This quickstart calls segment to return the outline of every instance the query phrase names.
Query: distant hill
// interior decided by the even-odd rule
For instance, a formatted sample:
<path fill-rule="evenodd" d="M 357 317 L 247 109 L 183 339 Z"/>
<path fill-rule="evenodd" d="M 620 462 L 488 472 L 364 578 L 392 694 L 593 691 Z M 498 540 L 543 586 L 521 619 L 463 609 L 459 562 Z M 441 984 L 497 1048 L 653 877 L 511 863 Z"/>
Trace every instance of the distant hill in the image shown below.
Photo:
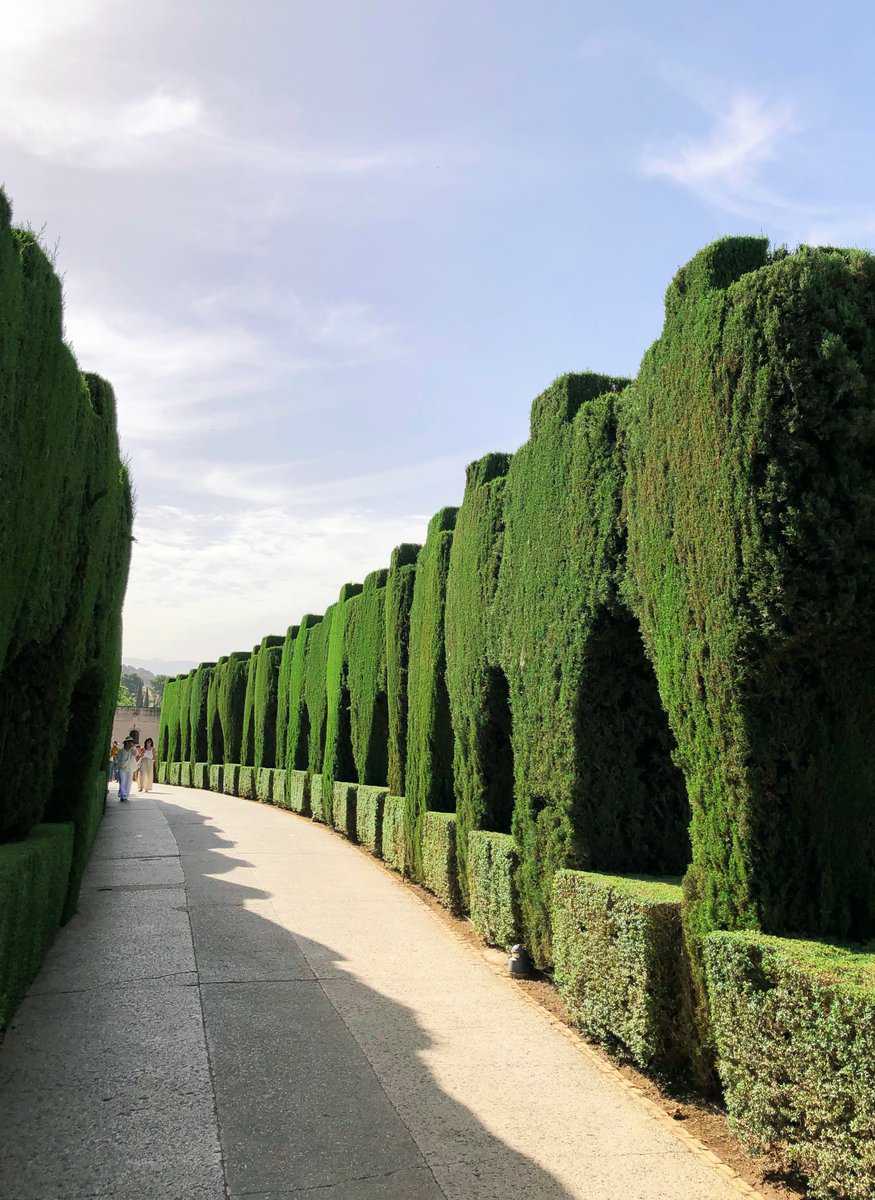
<path fill-rule="evenodd" d="M 144 665 L 123 665 L 122 674 L 136 674 L 147 684 L 157 675 L 173 676 L 183 672 L 187 672 L 198 665 L 196 662 L 188 660 L 171 660 L 132 658 L 131 661 Z"/>

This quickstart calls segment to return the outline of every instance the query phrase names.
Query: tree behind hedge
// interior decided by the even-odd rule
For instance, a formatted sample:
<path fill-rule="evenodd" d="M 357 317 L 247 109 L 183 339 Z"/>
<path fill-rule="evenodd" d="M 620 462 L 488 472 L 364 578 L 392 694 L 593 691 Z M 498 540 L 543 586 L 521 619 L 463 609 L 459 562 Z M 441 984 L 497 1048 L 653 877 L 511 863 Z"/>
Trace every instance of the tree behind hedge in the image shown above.
<path fill-rule="evenodd" d="M 422 546 L 405 543 L 395 548 L 392 553 L 386 587 L 386 677 L 388 716 L 388 786 L 391 794 L 402 797 L 405 792 L 408 708 L 408 683 L 410 616 L 413 597 L 417 560 Z"/>

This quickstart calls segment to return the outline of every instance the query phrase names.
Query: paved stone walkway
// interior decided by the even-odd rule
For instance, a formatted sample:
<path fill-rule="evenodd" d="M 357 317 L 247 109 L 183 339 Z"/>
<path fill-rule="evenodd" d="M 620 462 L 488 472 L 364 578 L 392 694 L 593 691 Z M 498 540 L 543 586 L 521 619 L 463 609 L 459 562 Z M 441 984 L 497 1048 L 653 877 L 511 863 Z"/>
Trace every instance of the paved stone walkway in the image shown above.
<path fill-rule="evenodd" d="M 313 1200 L 733 1200 L 743 1193 L 721 1171 L 696 1154 L 611 1075 L 603 1072 L 407 888 L 359 851 L 316 824 L 273 808 L 203 791 L 162 787 L 124 807 L 111 799 L 84 888 L 80 912 L 57 939 L 0 1052 L 0 1197 L 4 1200 L 206 1200 L 306 1198 Z"/>

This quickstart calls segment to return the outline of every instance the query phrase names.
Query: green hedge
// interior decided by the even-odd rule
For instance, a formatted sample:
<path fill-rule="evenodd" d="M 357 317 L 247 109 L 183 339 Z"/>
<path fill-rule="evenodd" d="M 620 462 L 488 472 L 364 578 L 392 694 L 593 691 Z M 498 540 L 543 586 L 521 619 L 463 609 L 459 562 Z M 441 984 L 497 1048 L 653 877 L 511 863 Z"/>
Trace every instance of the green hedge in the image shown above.
<path fill-rule="evenodd" d="M 190 690 L 189 714 L 190 726 L 189 761 L 193 764 L 207 761 L 208 753 L 208 699 L 211 680 L 216 662 L 200 663 L 194 672 Z"/>
<path fill-rule="evenodd" d="M 707 247 L 680 271 L 667 291 L 663 334 L 646 355 L 628 398 L 626 415 L 629 594 L 653 654 L 692 801 L 693 872 L 690 929 L 761 927 L 764 931 L 865 939 L 875 933 L 875 852 L 873 727 L 875 723 L 875 547 L 871 536 L 875 462 L 872 431 L 875 388 L 875 258 L 861 251 L 803 247 L 770 253 L 765 238 L 728 238 Z"/>
<path fill-rule="evenodd" d="M 504 534 L 504 489 L 511 456 L 494 452 L 467 467 L 465 492 L 453 535 L 447 584 L 445 624 L 447 684 L 454 736 L 454 779 L 456 795 L 459 883 L 465 908 L 469 904 L 467 859 L 469 830 L 482 829 L 510 833 L 513 808 L 514 787 L 510 705 L 505 678 L 494 661 L 490 623 L 491 607 L 498 581 Z"/>
<path fill-rule="evenodd" d="M 330 608 L 330 624 L 325 679 L 326 727 L 324 757 L 322 768 L 322 811 L 326 823 L 333 824 L 334 781 L 357 782 L 357 776 L 351 737 L 351 725 L 347 626 L 350 612 L 362 590 L 362 584 L 346 583 L 341 589 L 337 603 Z"/>
<path fill-rule="evenodd" d="M 520 861 L 513 836 L 474 829 L 468 835 L 469 846 L 466 861 L 471 921 L 480 937 L 489 944 L 507 949 L 523 937 L 515 875 Z M 459 826 L 457 817 L 457 855 L 459 848 Z M 461 864 L 459 870 L 461 888 Z"/>
<path fill-rule="evenodd" d="M 244 705 L 251 653 L 247 651 L 237 651 L 231 653 L 223 666 L 218 688 L 217 702 L 223 742 L 224 762 L 230 764 L 239 764 L 242 746 L 243 718 Z"/>
<path fill-rule="evenodd" d="M 0 845 L 0 1032 L 8 1025 L 18 1005 L 38 971 L 46 950 L 60 923 L 67 895 L 73 855 L 74 830 L 72 824 L 38 824 L 23 841 Z"/>
<path fill-rule="evenodd" d="M 332 821 L 335 829 L 344 834 L 350 841 L 355 841 L 357 832 L 356 816 L 357 810 L 357 801 L 356 785 L 342 782 L 335 782 L 333 790 L 333 804 Z"/>
<path fill-rule="evenodd" d="M 223 765 L 219 764 L 211 764 L 209 767 L 209 790 L 216 792 L 223 792 Z"/>
<path fill-rule="evenodd" d="M 287 649 L 284 643 L 280 682 L 283 688 L 283 673 L 287 671 L 288 677 L 286 706 L 287 710 L 285 731 L 282 735 L 281 716 L 278 710 L 278 737 L 284 736 L 285 757 L 284 763 L 289 773 L 296 770 L 307 771 L 311 764 L 311 730 L 310 711 L 307 699 L 307 665 L 311 647 L 312 631 L 322 620 L 321 616 L 306 614 L 301 620 L 292 646 L 290 663 L 286 657 Z M 316 754 L 314 750 L 312 761 L 316 770 Z"/>
<path fill-rule="evenodd" d="M 204 790 L 208 789 L 209 783 L 210 764 L 204 762 L 200 762 L 194 764 L 191 768 L 191 785 L 196 788 Z"/>
<path fill-rule="evenodd" d="M 159 730 L 157 748 L 158 762 L 165 763 L 178 760 L 178 702 L 177 691 L 178 683 L 176 677 L 171 677 L 166 682 L 163 690 L 159 721 Z"/>
<path fill-rule="evenodd" d="M 179 785 L 186 787 L 192 787 L 192 764 L 187 761 L 180 764 L 179 779 Z"/>
<path fill-rule="evenodd" d="M 168 763 L 164 761 L 158 763 L 157 776 L 157 782 L 164 784 L 168 782 Z"/>
<path fill-rule="evenodd" d="M 324 615 L 321 621 L 311 629 L 307 640 L 304 666 L 303 699 L 309 721 L 307 767 L 313 777 L 321 774 L 325 757 L 327 714 L 326 681 L 328 653 L 331 628 L 335 606 L 331 606 Z M 311 778 L 311 795 L 313 791 L 313 782 Z"/>
<path fill-rule="evenodd" d="M 346 633 L 350 706 L 350 733 L 357 778 L 362 784 L 386 786 L 388 770 L 388 718 L 386 668 L 386 587 L 388 572 L 380 569 L 365 578 L 361 594 L 351 601 L 348 610 Z"/>
<path fill-rule="evenodd" d="M 167 765 L 167 781 L 170 785 L 179 786 L 180 784 L 180 778 L 181 764 L 178 762 L 173 762 L 168 764 Z"/>
<path fill-rule="evenodd" d="M 808 1181 L 807 1195 L 821 1200 L 871 1200 L 875 1175 L 875 954 L 843 947 L 741 932 L 710 934 L 705 943 L 705 956 L 708 996 L 730 1122 L 752 1150 L 767 1153 L 786 1169 L 802 1174 Z"/>
<path fill-rule="evenodd" d="M 402 874 L 407 874 L 405 823 L 407 804 L 405 797 L 387 794 L 384 801 L 382 840 L 382 856 L 387 865 Z"/>
<path fill-rule="evenodd" d="M 458 881 L 456 843 L 456 814 L 434 811 L 425 812 L 422 828 L 422 882 L 450 912 L 461 912 L 461 899 Z"/>
<path fill-rule="evenodd" d="M 265 639 L 259 652 L 254 687 L 254 766 L 258 769 L 276 767 L 277 707 L 277 695 L 283 640 L 278 638 Z"/>
<path fill-rule="evenodd" d="M 286 771 L 281 768 L 275 768 L 272 772 L 271 795 L 271 802 L 280 807 L 287 807 L 285 795 L 286 787 Z"/>
<path fill-rule="evenodd" d="M 426 541 L 418 559 L 411 610 L 408 685 L 408 732 L 406 782 L 407 807 L 405 825 L 407 869 L 419 882 L 423 882 L 422 838 L 425 815 L 428 810 L 453 811 L 455 807 L 453 780 L 453 738 L 445 676 L 444 613 L 449 559 L 457 508 L 444 508 L 430 520 Z"/>
<path fill-rule="evenodd" d="M 179 755 L 180 762 L 190 761 L 191 739 L 191 724 L 190 719 L 191 697 L 192 688 L 196 672 L 193 668 L 189 673 L 181 677 L 179 685 L 178 696 Z"/>
<path fill-rule="evenodd" d="M 225 794 L 235 796 L 238 794 L 238 781 L 241 768 L 239 764 L 234 764 L 226 763 L 223 768 L 222 779 L 222 787 Z"/>
<path fill-rule="evenodd" d="M 359 843 L 367 848 L 377 857 L 382 857 L 382 840 L 384 805 L 388 793 L 386 788 L 359 784 L 356 789 L 356 838 Z"/>
<path fill-rule="evenodd" d="M 683 942 L 681 918 L 682 889 L 675 881 L 607 876 L 562 869 L 555 874 L 552 911 L 555 978 L 572 1019 L 590 1036 L 611 1046 L 623 1049 L 639 1067 L 681 1074 L 687 1071 L 693 1056 L 690 980 Z"/>
<path fill-rule="evenodd" d="M 326 818 L 324 814 L 323 801 L 323 781 L 321 775 L 317 774 L 313 774 L 309 776 L 309 792 L 310 814 L 313 820 L 322 823 L 326 823 Z"/>
<path fill-rule="evenodd" d="M 256 781 L 256 771 L 251 765 L 241 765 L 237 776 L 236 787 L 236 793 L 238 797 L 254 800 L 256 797 L 255 787 Z"/>
<path fill-rule="evenodd" d="M 306 816 L 311 815 L 310 804 L 310 778 L 308 772 L 301 770 L 291 770 L 287 772 L 285 793 L 287 806 L 293 811 Z"/>
<path fill-rule="evenodd" d="M 255 788 L 255 798 L 264 803 L 271 803 L 273 794 L 273 768 L 266 767 L 254 768 Z"/>
<path fill-rule="evenodd" d="M 388 721 L 388 788 L 394 795 L 403 796 L 405 792 L 407 745 L 410 613 L 412 604 L 417 560 L 422 546 L 406 543 L 393 549 L 386 585 L 386 675 Z"/>
<path fill-rule="evenodd" d="M 241 766 L 252 766 L 254 757 L 255 735 L 254 707 L 255 701 L 255 681 L 260 649 L 260 645 L 255 645 L 252 650 L 247 664 L 246 683 L 243 702 L 241 734 Z"/>
<path fill-rule="evenodd" d="M 281 650 L 277 684 L 275 757 L 273 766 L 285 768 L 287 764 L 288 743 L 290 719 L 292 678 L 297 638 L 300 629 L 300 625 L 291 625 L 287 629 Z M 300 701 L 300 675 L 298 679 L 298 694 L 293 702 L 296 711 Z"/>
<path fill-rule="evenodd" d="M 219 698 L 224 670 L 229 658 L 224 655 L 219 657 L 210 677 L 207 698 L 207 750 L 206 759 L 211 764 L 220 764 L 224 762 L 224 739 L 221 722 Z"/>

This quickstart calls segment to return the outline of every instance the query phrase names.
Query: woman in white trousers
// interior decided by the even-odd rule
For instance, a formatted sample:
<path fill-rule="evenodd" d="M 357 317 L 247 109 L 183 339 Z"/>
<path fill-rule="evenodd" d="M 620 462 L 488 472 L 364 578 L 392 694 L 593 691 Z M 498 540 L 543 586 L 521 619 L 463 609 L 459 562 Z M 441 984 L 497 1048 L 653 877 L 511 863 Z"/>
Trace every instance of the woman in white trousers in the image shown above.
<path fill-rule="evenodd" d="M 151 792 L 154 779 L 154 760 L 155 756 L 153 738 L 146 738 L 138 765 L 138 791 Z"/>

